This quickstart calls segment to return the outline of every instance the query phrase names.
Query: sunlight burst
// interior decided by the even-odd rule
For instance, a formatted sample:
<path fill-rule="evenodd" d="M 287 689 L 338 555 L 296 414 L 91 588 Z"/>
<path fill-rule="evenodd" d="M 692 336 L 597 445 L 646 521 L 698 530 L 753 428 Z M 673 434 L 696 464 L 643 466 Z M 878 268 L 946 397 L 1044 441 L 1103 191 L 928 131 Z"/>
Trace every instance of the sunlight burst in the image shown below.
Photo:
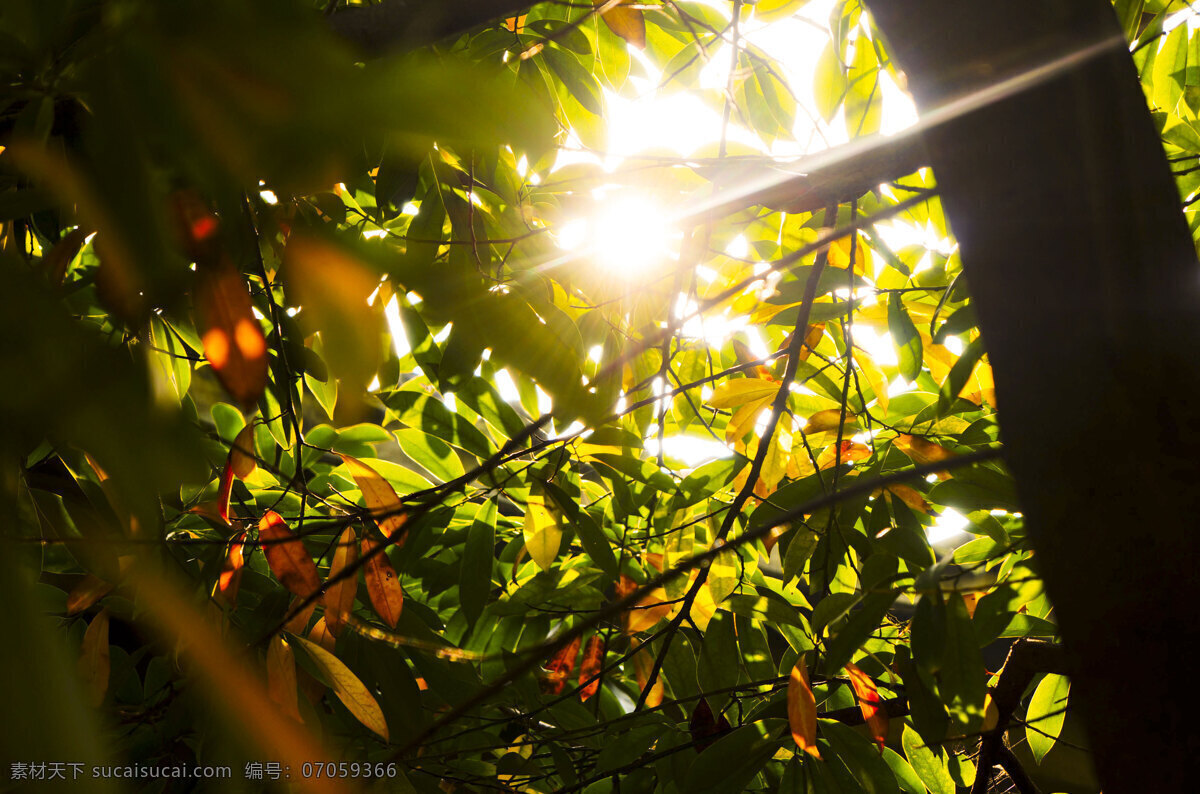
<path fill-rule="evenodd" d="M 643 198 L 633 196 L 606 199 L 590 217 L 577 219 L 564 224 L 556 236 L 560 248 L 590 257 L 604 272 L 624 280 L 637 280 L 652 272 L 657 272 L 672 255 L 672 250 L 679 235 L 667 215 L 660 206 Z"/>

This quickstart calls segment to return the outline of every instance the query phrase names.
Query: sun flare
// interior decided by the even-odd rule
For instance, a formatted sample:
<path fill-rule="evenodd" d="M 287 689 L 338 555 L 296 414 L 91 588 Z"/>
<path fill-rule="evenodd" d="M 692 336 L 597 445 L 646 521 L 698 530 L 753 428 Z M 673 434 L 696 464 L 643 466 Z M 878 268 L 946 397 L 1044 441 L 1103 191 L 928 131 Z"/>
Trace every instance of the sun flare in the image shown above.
<path fill-rule="evenodd" d="M 680 236 L 669 216 L 660 205 L 641 196 L 611 197 L 601 203 L 591 215 L 566 222 L 557 234 L 557 241 L 560 248 L 588 258 L 603 272 L 623 280 L 637 280 L 648 274 L 659 271 L 674 254 Z"/>

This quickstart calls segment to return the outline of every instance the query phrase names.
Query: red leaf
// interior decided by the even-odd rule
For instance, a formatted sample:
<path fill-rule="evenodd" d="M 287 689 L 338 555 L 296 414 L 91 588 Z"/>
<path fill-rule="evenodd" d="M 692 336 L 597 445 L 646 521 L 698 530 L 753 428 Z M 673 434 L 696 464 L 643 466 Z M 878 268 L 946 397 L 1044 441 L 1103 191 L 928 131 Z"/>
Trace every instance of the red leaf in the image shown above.
<path fill-rule="evenodd" d="M 817 725 L 815 700 L 808 677 L 805 659 L 802 655 L 792 670 L 788 686 L 787 707 L 789 723 L 793 738 L 799 749 L 819 759 L 821 757 L 816 742 Z"/>
<path fill-rule="evenodd" d="M 244 566 L 244 544 L 246 533 L 242 532 L 235 536 L 231 541 L 213 593 L 214 598 L 233 608 L 236 604 L 236 598 Z"/>
<path fill-rule="evenodd" d="M 580 695 L 581 701 L 585 701 L 596 694 L 599 690 L 600 682 L 598 675 L 602 669 L 605 652 L 605 644 L 603 638 L 598 634 L 594 634 L 588 641 L 580 668 L 579 682 L 581 686 Z M 595 676 L 595 680 L 588 680 Z"/>
<path fill-rule="evenodd" d="M 300 598 L 306 598 L 320 588 L 320 581 L 315 564 L 299 538 L 294 535 L 280 516 L 273 511 L 268 511 L 259 522 L 259 539 L 269 565 L 274 575 L 287 589 Z"/>
<path fill-rule="evenodd" d="M 689 722 L 689 730 L 697 751 L 701 752 L 715 742 L 717 738 L 731 729 L 730 724 L 723 714 L 719 718 L 715 717 L 706 699 L 701 698 L 694 709 Z"/>
<path fill-rule="evenodd" d="M 846 664 L 845 668 L 859 703 L 860 709 L 882 754 L 888 731 L 888 718 L 884 709 L 875 684 L 871 678 L 853 664 Z"/>
<path fill-rule="evenodd" d="M 574 670 L 581 643 L 581 637 L 576 637 L 567 645 L 562 648 L 553 655 L 544 667 L 547 672 L 541 681 L 541 690 L 548 694 L 559 694 L 564 690 L 568 676 Z"/>
<path fill-rule="evenodd" d="M 218 496 L 216 502 L 217 514 L 222 521 L 228 523 L 232 486 L 234 478 L 234 467 L 231 459 L 228 459 L 222 471 L 219 488 Z"/>

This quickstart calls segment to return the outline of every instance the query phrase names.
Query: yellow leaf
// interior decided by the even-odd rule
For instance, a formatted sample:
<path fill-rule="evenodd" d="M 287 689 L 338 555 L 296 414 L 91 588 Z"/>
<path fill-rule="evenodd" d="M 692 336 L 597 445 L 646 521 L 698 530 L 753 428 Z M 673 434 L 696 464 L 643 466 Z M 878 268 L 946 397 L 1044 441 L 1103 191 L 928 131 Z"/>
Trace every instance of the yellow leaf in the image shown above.
<path fill-rule="evenodd" d="M 701 632 L 706 631 L 709 623 L 714 615 L 717 607 L 712 594 L 707 587 L 702 587 L 697 593 L 690 612 L 690 618 Z M 674 606 L 671 613 L 675 613 L 679 606 Z"/>
<path fill-rule="evenodd" d="M 107 609 L 103 609 L 92 620 L 85 633 L 77 666 L 78 672 L 84 683 L 84 691 L 90 705 L 97 708 L 102 704 L 108 687 L 111 667 L 109 644 L 109 614 Z"/>
<path fill-rule="evenodd" d="M 865 352 L 855 348 L 853 352 L 853 357 L 858 366 L 861 373 L 874 394 L 877 403 L 882 411 L 887 412 L 889 400 L 888 389 L 888 381 L 884 373 L 877 363 Z"/>
<path fill-rule="evenodd" d="M 362 493 L 364 501 L 383 534 L 391 539 L 404 525 L 408 517 L 402 511 L 402 504 L 394 489 L 384 478 L 364 463 L 348 455 L 340 455 Z M 403 540 L 399 540 L 396 545 L 402 545 Z"/>
<path fill-rule="evenodd" d="M 945 447 L 921 437 L 905 434 L 899 434 L 893 443 L 917 464 L 922 465 L 937 463 L 954 456 L 955 453 Z"/>
<path fill-rule="evenodd" d="M 544 571 L 548 571 L 557 555 L 562 537 L 562 531 L 555 518 L 546 507 L 542 497 L 530 497 L 525 517 L 523 533 L 526 547 L 535 563 Z"/>
<path fill-rule="evenodd" d="M 854 267 L 854 272 L 859 275 L 873 276 L 873 261 L 870 249 L 866 246 L 862 234 L 857 234 L 842 237 L 832 242 L 828 250 L 828 266 L 836 268 L 845 269 L 850 265 L 851 247 L 853 243 Z"/>
<path fill-rule="evenodd" d="M 804 433 L 814 433 L 828 431 L 834 431 L 838 428 L 843 411 L 839 408 L 818 411 L 810 416 L 804 428 Z M 845 414 L 847 426 L 855 423 L 857 417 L 851 412 L 847 411 Z"/>
<path fill-rule="evenodd" d="M 389 741 L 389 731 L 382 711 L 376 700 L 360 680 L 337 658 L 319 645 L 298 636 L 293 638 L 309 655 L 319 668 L 336 695 L 358 721 L 385 740 Z"/>
<path fill-rule="evenodd" d="M 352 609 L 357 591 L 357 575 L 352 575 L 329 586 L 324 596 L 325 614 L 325 623 L 330 633 L 335 636 L 339 635 Z M 341 535 L 330 567 L 329 580 L 333 580 L 347 568 L 354 566 L 358 556 L 358 549 L 356 535 L 353 529 L 348 527 Z"/>
<path fill-rule="evenodd" d="M 654 665 L 654 658 L 648 646 L 639 648 L 637 639 L 631 641 L 631 646 L 635 651 L 633 658 L 636 679 L 640 690 L 644 690 L 647 684 Z M 654 708 L 662 703 L 664 695 L 664 688 L 661 674 L 656 679 L 652 689 L 645 699 L 645 705 L 650 708 Z"/>
<path fill-rule="evenodd" d="M 217 580 L 214 585 L 212 595 L 215 601 L 219 602 L 232 609 L 236 606 L 237 595 L 244 568 L 244 549 L 246 533 L 242 531 L 231 539 Z"/>
<path fill-rule="evenodd" d="M 784 415 L 780 419 L 776 432 L 764 461 L 761 473 L 761 482 L 767 494 L 774 491 L 785 474 L 789 463 L 792 442 L 791 433 L 791 415 Z"/>
<path fill-rule="evenodd" d="M 815 698 L 810 685 L 806 667 L 806 655 L 801 655 L 791 673 L 787 693 L 787 709 L 790 729 L 794 740 L 799 749 L 818 759 L 821 758 L 816 742 L 817 724 L 816 720 L 817 716 Z"/>
<path fill-rule="evenodd" d="M 268 694 L 272 701 L 279 705 L 284 714 L 299 722 L 304 722 L 298 710 L 296 666 L 292 650 L 282 636 L 276 635 L 270 642 L 267 653 Z"/>
<path fill-rule="evenodd" d="M 735 591 L 739 583 L 738 559 L 735 551 L 731 549 L 725 549 L 716 555 L 711 561 L 707 581 L 707 587 L 714 603 L 718 604 Z"/>
<path fill-rule="evenodd" d="M 663 587 L 659 587 L 652 590 L 629 611 L 626 629 L 628 633 L 637 633 L 651 628 L 671 612 L 672 605 L 664 602 L 669 599 Z"/>
<path fill-rule="evenodd" d="M 706 402 L 710 406 L 720 409 L 728 409 L 765 398 L 770 399 L 777 393 L 780 385 L 777 381 L 758 378 L 738 378 L 731 380 L 727 380 L 718 385 Z"/>
<path fill-rule="evenodd" d="M 770 394 L 753 401 L 745 403 L 739 407 L 726 425 L 726 441 L 731 444 L 741 439 L 752 429 L 760 412 L 773 402 L 774 394 Z"/>
<path fill-rule="evenodd" d="M 336 645 L 336 638 L 329 632 L 325 618 L 322 617 L 317 620 L 308 634 L 309 639 L 315 642 L 323 647 L 327 650 L 333 653 Z"/>

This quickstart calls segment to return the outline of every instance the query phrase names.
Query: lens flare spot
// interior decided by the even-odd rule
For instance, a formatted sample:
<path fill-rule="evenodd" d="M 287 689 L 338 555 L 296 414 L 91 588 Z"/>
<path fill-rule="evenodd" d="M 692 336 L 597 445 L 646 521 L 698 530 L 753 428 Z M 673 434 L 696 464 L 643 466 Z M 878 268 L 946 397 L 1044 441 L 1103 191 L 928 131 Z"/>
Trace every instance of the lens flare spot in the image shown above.
<path fill-rule="evenodd" d="M 202 338 L 202 342 L 206 358 L 215 369 L 221 370 L 228 364 L 230 349 L 228 334 L 223 330 L 215 328 L 205 333 Z"/>
<path fill-rule="evenodd" d="M 249 319 L 243 318 L 237 324 L 235 328 L 235 340 L 238 348 L 246 359 L 253 360 L 263 356 L 266 351 L 266 344 L 261 329 Z"/>

